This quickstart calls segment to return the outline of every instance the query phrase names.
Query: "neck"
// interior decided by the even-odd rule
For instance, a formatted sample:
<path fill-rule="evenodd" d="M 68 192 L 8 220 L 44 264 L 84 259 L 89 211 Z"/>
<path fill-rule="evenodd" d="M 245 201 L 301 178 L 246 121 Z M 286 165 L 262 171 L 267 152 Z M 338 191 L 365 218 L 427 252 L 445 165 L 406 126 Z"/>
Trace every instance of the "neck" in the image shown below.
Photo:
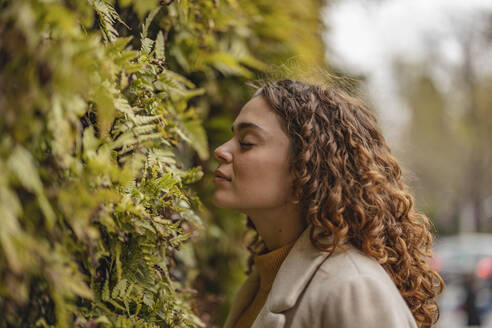
<path fill-rule="evenodd" d="M 251 210 L 246 213 L 252 221 L 257 231 L 264 241 L 268 250 L 273 250 L 281 247 L 297 239 L 306 227 L 299 207 L 293 204 L 289 204 L 278 208 L 262 209 Z"/>

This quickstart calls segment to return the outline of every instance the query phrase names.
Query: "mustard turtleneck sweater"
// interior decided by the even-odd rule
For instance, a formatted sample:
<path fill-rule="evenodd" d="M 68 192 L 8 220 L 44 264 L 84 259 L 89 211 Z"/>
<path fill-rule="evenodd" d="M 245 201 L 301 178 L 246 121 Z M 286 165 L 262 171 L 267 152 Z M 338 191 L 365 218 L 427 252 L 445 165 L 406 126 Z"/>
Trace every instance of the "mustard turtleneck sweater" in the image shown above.
<path fill-rule="evenodd" d="M 242 313 L 233 328 L 250 328 L 263 306 L 264 305 L 277 273 L 282 263 L 293 246 L 296 240 L 295 240 L 287 244 L 269 252 L 254 256 L 254 262 L 260 278 L 260 285 L 252 302 L 245 309 L 243 313 Z"/>

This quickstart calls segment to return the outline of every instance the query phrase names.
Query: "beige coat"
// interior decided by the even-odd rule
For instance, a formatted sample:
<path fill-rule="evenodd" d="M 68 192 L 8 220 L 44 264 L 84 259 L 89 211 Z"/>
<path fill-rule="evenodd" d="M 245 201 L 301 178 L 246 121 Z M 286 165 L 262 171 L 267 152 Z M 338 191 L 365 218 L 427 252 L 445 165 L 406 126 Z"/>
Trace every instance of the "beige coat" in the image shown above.
<path fill-rule="evenodd" d="M 327 257 L 328 253 L 317 250 L 309 240 L 309 227 L 301 234 L 279 269 L 271 290 L 263 307 L 252 326 L 254 328 L 377 328 L 417 328 L 416 323 L 407 305 L 389 276 L 380 264 L 352 247 L 340 253 Z M 259 284 L 258 272 L 253 271 L 237 294 L 223 328 L 232 328 L 234 323 L 255 295 Z"/>

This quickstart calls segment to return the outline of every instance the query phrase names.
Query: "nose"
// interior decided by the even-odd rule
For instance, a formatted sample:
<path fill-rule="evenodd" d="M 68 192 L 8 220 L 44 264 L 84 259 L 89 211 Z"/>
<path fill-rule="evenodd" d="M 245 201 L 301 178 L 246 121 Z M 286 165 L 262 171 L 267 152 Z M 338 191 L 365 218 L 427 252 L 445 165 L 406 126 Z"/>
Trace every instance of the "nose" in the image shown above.
<path fill-rule="evenodd" d="M 222 163 L 227 163 L 232 161 L 232 155 L 230 151 L 227 146 L 229 142 L 227 142 L 223 144 L 215 149 L 214 154 L 217 159 Z"/>

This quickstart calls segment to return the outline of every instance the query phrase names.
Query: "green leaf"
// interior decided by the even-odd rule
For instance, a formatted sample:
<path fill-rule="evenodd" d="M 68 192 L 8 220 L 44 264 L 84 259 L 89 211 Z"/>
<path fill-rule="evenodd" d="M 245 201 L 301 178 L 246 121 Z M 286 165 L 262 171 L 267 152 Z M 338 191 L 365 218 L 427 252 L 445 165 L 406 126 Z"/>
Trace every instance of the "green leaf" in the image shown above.
<path fill-rule="evenodd" d="M 95 157 L 97 149 L 99 145 L 99 141 L 95 136 L 95 132 L 93 126 L 90 126 L 84 130 L 83 135 L 83 140 L 84 154 L 86 158 L 91 158 Z"/>
<path fill-rule="evenodd" d="M 212 65 L 212 66 L 225 75 L 235 75 L 242 76 L 246 78 L 252 78 L 252 73 L 248 69 L 241 65 L 240 60 L 232 55 L 226 52 L 219 52 L 221 51 L 213 53 L 205 58 L 205 62 Z"/>
<path fill-rule="evenodd" d="M 151 11 L 145 20 L 145 22 L 142 26 L 141 38 L 144 39 L 147 37 L 148 29 L 150 26 L 150 25 L 154 18 L 160 10 L 160 7 L 157 7 Z"/>
<path fill-rule="evenodd" d="M 0 244 L 3 249 L 3 253 L 11 269 L 15 272 L 20 274 L 23 270 L 24 265 L 22 263 L 18 246 L 19 240 L 23 235 L 20 228 L 18 217 L 22 211 L 20 203 L 15 194 L 8 188 L 6 186 L 0 185 L 0 220 L 1 224 L 0 235 Z"/>
<path fill-rule="evenodd" d="M 155 303 L 154 300 L 153 294 L 148 292 L 144 292 L 143 297 L 143 303 L 152 309 L 153 309 L 154 303 Z"/>
<path fill-rule="evenodd" d="M 195 167 L 191 169 L 185 172 L 185 173 L 182 177 L 182 179 L 183 183 L 190 184 L 194 183 L 200 180 L 203 176 L 203 172 L 201 167 Z"/>
<path fill-rule="evenodd" d="M 208 143 L 206 134 L 200 121 L 196 120 L 188 120 L 183 122 L 182 122 L 180 127 L 175 129 L 180 137 L 188 143 L 192 147 L 196 150 L 201 160 L 207 160 L 209 157 Z"/>
<path fill-rule="evenodd" d="M 143 38 L 145 39 L 142 39 L 141 51 L 143 55 L 147 55 L 150 53 L 154 43 L 154 41 L 148 38 Z"/>
<path fill-rule="evenodd" d="M 48 229 L 53 227 L 55 220 L 55 214 L 48 200 L 45 195 L 43 186 L 34 162 L 33 158 L 29 152 L 19 145 L 15 147 L 8 161 L 8 166 L 11 172 L 13 172 L 24 188 L 36 194 L 37 200 L 42 212 L 45 216 Z"/>
<path fill-rule="evenodd" d="M 101 295 L 101 299 L 104 301 L 109 301 L 110 297 L 109 284 L 109 280 L 107 277 L 104 282 Z"/>
<path fill-rule="evenodd" d="M 113 289 L 112 293 L 111 294 L 112 298 L 124 298 L 126 293 L 127 283 L 128 283 L 127 279 L 121 279 Z"/>
<path fill-rule="evenodd" d="M 106 81 L 101 84 L 95 88 L 93 97 L 96 104 L 97 119 L 97 123 L 99 131 L 101 138 L 104 138 L 108 135 L 112 125 L 115 118 L 116 112 L 115 105 L 111 88 L 108 81 Z"/>
<path fill-rule="evenodd" d="M 155 57 L 158 59 L 165 59 L 165 55 L 164 50 L 165 50 L 164 46 L 164 37 L 162 31 L 159 31 L 156 39 L 155 46 Z"/>
<path fill-rule="evenodd" d="M 81 280 L 76 279 L 76 277 L 72 276 L 71 275 L 71 279 L 67 279 L 64 285 L 64 287 L 71 291 L 74 294 L 80 297 L 88 299 L 93 299 L 93 291 Z"/>
<path fill-rule="evenodd" d="M 120 17 L 116 11 L 109 3 L 104 0 L 88 0 L 89 4 L 92 6 L 99 16 L 102 28 L 104 33 L 103 34 L 106 40 L 112 42 L 116 40 L 118 36 L 118 32 L 114 27 L 115 22 L 117 21 L 121 23 L 128 28 L 129 28 L 125 23 Z"/>

